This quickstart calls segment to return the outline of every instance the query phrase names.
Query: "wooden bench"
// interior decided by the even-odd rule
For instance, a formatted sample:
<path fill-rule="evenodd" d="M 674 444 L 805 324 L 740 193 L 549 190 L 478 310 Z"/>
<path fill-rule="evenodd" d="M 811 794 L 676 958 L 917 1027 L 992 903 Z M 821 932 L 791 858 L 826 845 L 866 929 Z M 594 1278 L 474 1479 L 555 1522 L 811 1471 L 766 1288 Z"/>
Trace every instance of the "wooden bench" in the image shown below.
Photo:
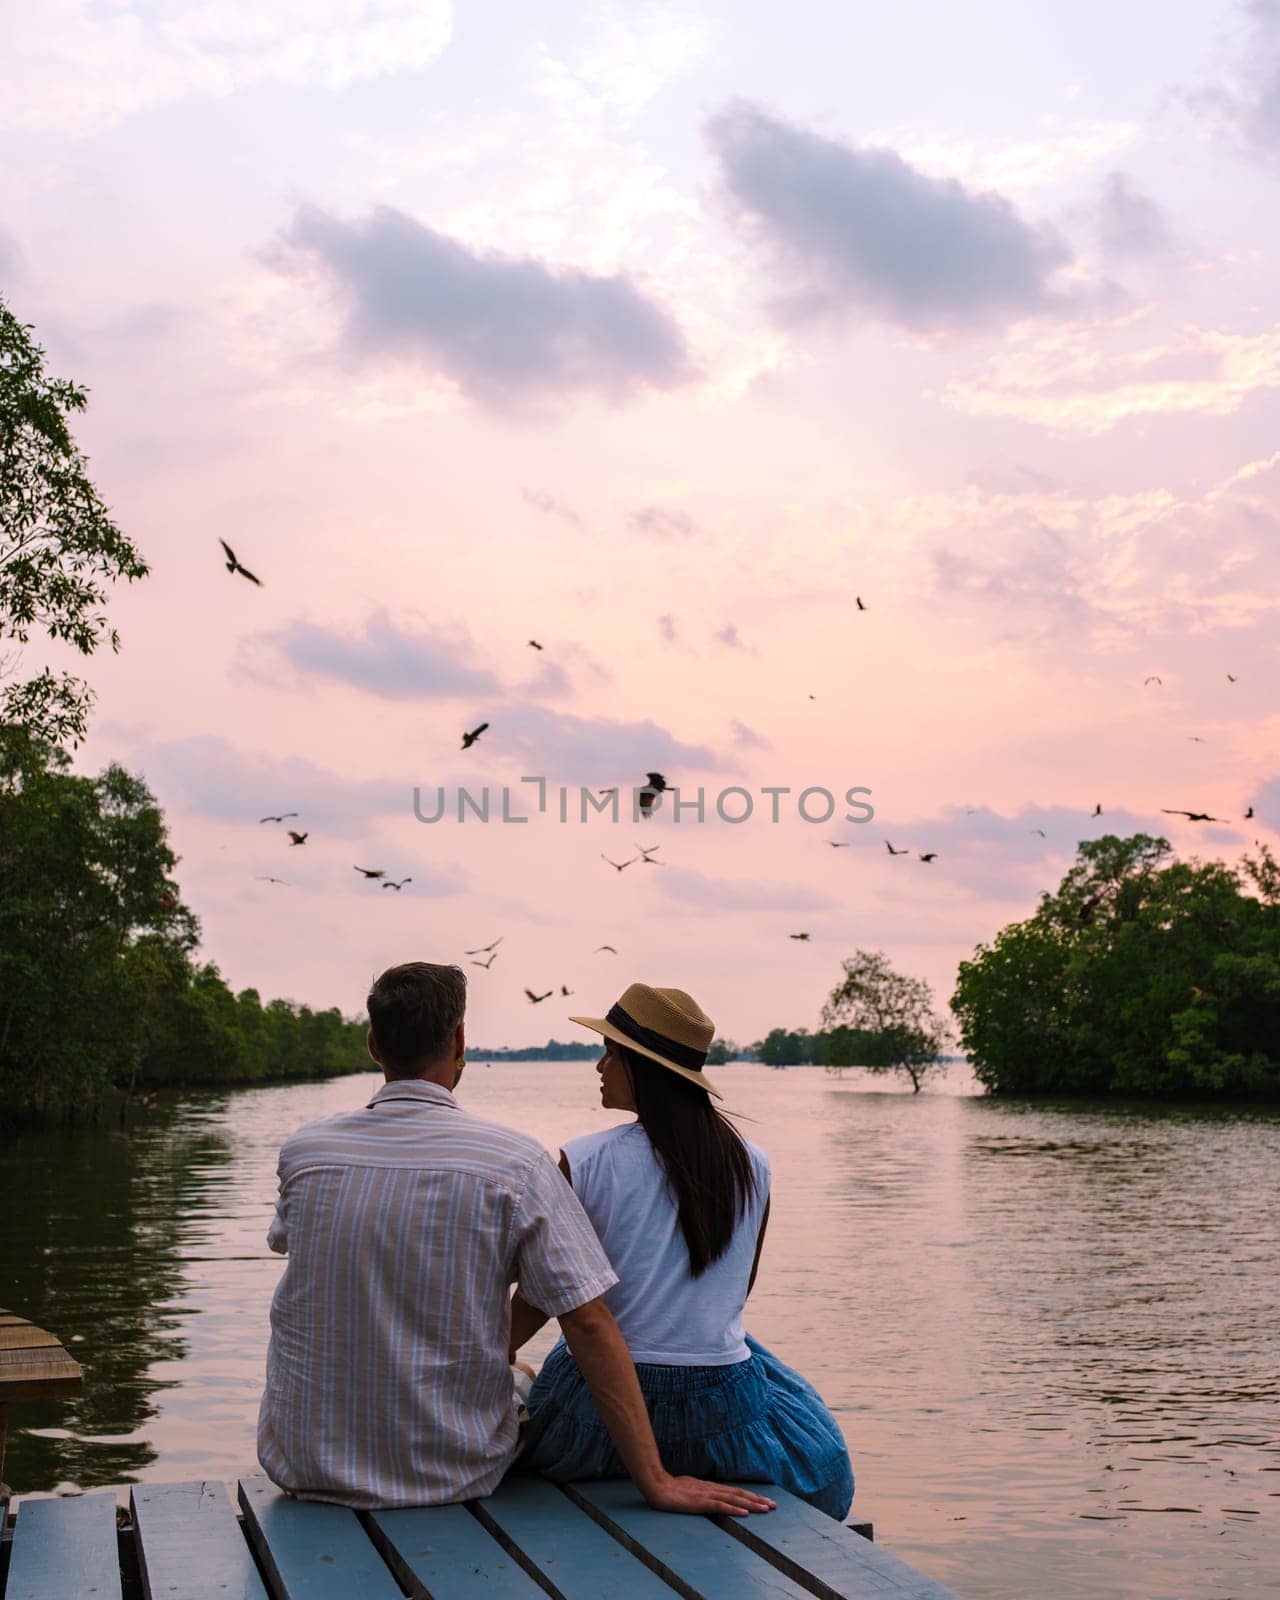
<path fill-rule="evenodd" d="M 3 1483 L 8 1403 L 25 1400 L 74 1398 L 82 1393 L 83 1371 L 55 1337 L 14 1313 L 0 1307 L 0 1496 L 7 1492 Z"/>
<path fill-rule="evenodd" d="M 131 1519 L 119 1528 L 115 1491 L 20 1502 L 7 1549 L 0 1553 L 0 1600 L 299 1600 L 545 1600 L 806 1600 L 956 1600 L 954 1594 L 872 1543 L 774 1486 L 764 1490 L 779 1503 L 776 1511 L 746 1519 L 685 1517 L 650 1510 L 629 1481 L 585 1483 L 559 1487 L 535 1476 L 514 1475 L 490 1497 L 465 1505 L 362 1513 L 287 1497 L 262 1477 L 240 1479 L 233 1498 L 219 1481 L 134 1485 L 130 1494 Z"/>

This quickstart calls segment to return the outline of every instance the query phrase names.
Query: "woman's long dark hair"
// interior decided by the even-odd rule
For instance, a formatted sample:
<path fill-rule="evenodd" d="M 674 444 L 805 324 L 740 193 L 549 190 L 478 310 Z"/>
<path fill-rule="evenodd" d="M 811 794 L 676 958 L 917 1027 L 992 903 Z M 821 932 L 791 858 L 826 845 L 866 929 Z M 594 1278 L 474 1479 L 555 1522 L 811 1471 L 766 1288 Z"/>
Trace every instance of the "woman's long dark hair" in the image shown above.
<path fill-rule="evenodd" d="M 756 1187 L 754 1170 L 744 1140 L 716 1107 L 709 1093 L 631 1049 L 614 1043 L 613 1047 L 629 1068 L 638 1117 L 663 1167 L 677 1205 L 679 1222 L 687 1244 L 691 1277 L 697 1278 L 727 1250 L 738 1221 L 745 1213 Z"/>

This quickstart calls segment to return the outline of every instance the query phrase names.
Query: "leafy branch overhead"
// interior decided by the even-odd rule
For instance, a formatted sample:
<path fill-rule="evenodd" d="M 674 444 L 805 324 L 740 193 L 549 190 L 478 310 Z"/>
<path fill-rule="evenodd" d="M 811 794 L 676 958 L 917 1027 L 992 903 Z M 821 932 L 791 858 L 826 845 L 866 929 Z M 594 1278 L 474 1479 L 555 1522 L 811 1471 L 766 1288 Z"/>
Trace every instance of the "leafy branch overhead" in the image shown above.
<path fill-rule="evenodd" d="M 87 462 L 73 438 L 67 419 L 87 408 L 87 391 L 80 385 L 45 374 L 43 349 L 32 341 L 30 327 L 21 323 L 0 299 L 0 677 L 14 672 L 19 652 L 4 652 L 5 643 L 26 646 L 34 636 L 67 645 L 87 657 L 105 642 L 115 652 L 120 643 L 104 612 L 109 584 L 118 580 L 135 581 L 149 571 L 137 549 L 115 523 L 87 475 Z M 19 724 L 37 739 L 55 744 L 78 743 L 84 736 L 93 695 L 84 680 L 46 666 L 33 676 L 8 684 L 0 694 L 0 720 Z"/>

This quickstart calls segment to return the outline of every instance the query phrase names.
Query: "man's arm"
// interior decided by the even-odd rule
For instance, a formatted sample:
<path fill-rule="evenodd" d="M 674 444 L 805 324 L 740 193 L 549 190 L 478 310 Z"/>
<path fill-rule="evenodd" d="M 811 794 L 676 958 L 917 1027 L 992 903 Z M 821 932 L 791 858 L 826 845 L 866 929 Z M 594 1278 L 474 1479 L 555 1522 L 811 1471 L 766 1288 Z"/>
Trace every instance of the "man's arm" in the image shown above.
<path fill-rule="evenodd" d="M 775 1503 L 753 1491 L 669 1474 L 662 1464 L 631 1356 L 612 1315 L 598 1297 L 558 1318 L 568 1346 L 592 1394 L 601 1417 L 633 1481 L 652 1507 L 666 1511 L 740 1516 L 774 1509 Z"/>

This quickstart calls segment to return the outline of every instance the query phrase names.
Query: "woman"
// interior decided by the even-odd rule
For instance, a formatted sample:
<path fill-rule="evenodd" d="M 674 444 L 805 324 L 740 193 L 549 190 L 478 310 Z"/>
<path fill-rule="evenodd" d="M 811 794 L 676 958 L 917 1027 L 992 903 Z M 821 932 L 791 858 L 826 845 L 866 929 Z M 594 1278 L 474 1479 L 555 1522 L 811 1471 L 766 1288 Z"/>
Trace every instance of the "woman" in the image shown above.
<path fill-rule="evenodd" d="M 712 1103 L 719 1095 L 702 1071 L 715 1026 L 683 991 L 632 984 L 605 1018 L 571 1018 L 605 1037 L 606 1047 L 599 1065 L 603 1106 L 635 1113 L 637 1121 L 567 1142 L 559 1161 L 593 1223 L 620 1281 L 604 1296 L 633 1355 L 662 1458 L 669 1471 L 727 1481 L 766 1481 L 781 1485 L 832 1516 L 843 1518 L 853 1498 L 853 1472 L 837 1423 L 812 1387 L 743 1332 L 742 1313 L 758 1267 L 769 1210 L 770 1170 L 765 1153 L 744 1140 Z M 561 1339 L 533 1384 L 522 1463 L 558 1481 L 626 1475 L 575 1362 Z M 547 1318 L 516 1295 L 513 1306 L 510 1358 Z"/>

